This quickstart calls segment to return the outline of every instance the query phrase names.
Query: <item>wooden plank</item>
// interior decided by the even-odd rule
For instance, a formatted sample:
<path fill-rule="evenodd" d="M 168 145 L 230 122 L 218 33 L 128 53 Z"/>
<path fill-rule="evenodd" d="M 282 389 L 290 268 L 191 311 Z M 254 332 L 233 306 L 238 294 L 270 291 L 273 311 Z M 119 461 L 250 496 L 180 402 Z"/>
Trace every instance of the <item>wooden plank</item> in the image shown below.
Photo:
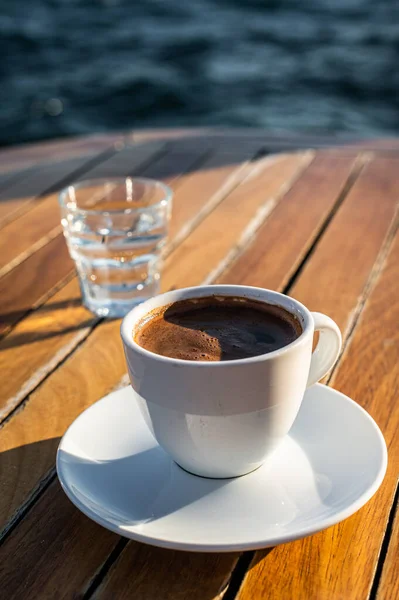
<path fill-rule="evenodd" d="M 0 336 L 5 334 L 24 314 L 42 302 L 51 294 L 52 290 L 72 272 L 73 266 L 62 233 L 24 261 L 15 269 L 4 276 L 0 281 Z"/>
<path fill-rule="evenodd" d="M 386 557 L 382 557 L 382 560 L 384 560 L 382 573 L 377 592 L 377 600 L 391 600 L 399 598 L 399 579 L 398 575 L 399 571 L 399 504 L 396 502 L 394 519 L 392 533 Z"/>
<path fill-rule="evenodd" d="M 54 481 L 37 505 L 37 517 L 48 522 L 50 535 L 40 535 L 32 544 L 29 540 L 31 528 L 35 526 L 30 514 L 19 526 L 17 534 L 8 540 L 0 549 L 0 579 L 3 598 L 19 600 L 38 598 L 45 600 L 77 598 L 77 591 L 81 599 L 88 583 L 87 573 L 95 574 L 99 565 L 105 561 L 110 552 L 118 543 L 118 536 L 100 527 L 77 511 L 61 490 L 58 481 Z M 6 564 L 10 556 L 17 556 L 18 568 L 10 570 Z M 32 456 L 37 455 L 33 443 Z M 37 444 L 46 445 L 48 441 L 44 440 Z M 51 569 L 46 569 L 46 565 L 51 565 Z M 63 527 L 68 522 L 68 528 Z M 81 535 L 85 541 L 83 545 Z"/>
<path fill-rule="evenodd" d="M 315 238 L 338 198 L 352 171 L 355 178 L 360 163 L 355 163 L 355 157 L 325 152 L 320 152 L 307 170 L 285 195 L 270 216 L 259 229 L 253 240 L 245 250 L 220 277 L 218 282 L 264 287 L 273 289 L 281 284 L 281 270 L 285 271 L 284 287 L 299 265 Z"/>
<path fill-rule="evenodd" d="M 301 149 L 317 149 L 339 147 L 341 151 L 347 148 L 355 150 L 371 150 L 394 153 L 399 151 L 399 137 L 383 138 L 367 138 L 345 134 L 311 134 L 279 132 L 274 134 L 269 131 L 256 128 L 213 128 L 202 128 L 138 130 L 128 134 L 128 139 L 132 139 L 137 141 L 163 139 L 180 139 L 193 140 L 207 137 L 211 141 L 233 146 L 251 140 L 258 140 L 264 148 L 272 152 L 286 152 Z"/>
<path fill-rule="evenodd" d="M 233 553 L 219 554 L 181 552 L 150 547 L 135 543 L 129 543 L 118 564 L 92 596 L 93 600 L 117 598 L 120 600 L 134 598 L 142 600 L 152 600 L 157 597 L 166 600 L 203 600 L 208 599 L 217 600 L 222 598 L 229 576 L 237 561 L 238 555 Z"/>
<path fill-rule="evenodd" d="M 15 328 L 4 338 L 0 342 L 0 371 L 3 375 L 0 393 L 0 420 L 4 419 L 63 359 L 87 336 L 98 319 L 82 306 L 80 290 L 77 278 L 74 278 L 43 305 L 17 324 Z"/>
<path fill-rule="evenodd" d="M 115 177 L 125 177 L 142 170 L 164 152 L 165 148 L 164 142 L 148 142 L 133 146 L 127 146 L 111 156 L 105 161 L 94 165 L 89 172 L 85 172 L 77 180 L 82 181 L 89 179 Z"/>
<path fill-rule="evenodd" d="M 199 168 L 207 157 L 209 149 L 205 148 L 190 149 L 185 152 L 173 148 L 168 148 L 166 153 L 157 161 L 152 163 L 142 171 L 140 175 L 146 178 L 161 180 L 168 185 L 174 187 L 174 203 L 176 196 L 176 187 L 174 184 L 178 181 L 179 187 L 192 172 L 196 171 L 197 165 Z M 175 212 L 173 210 L 173 218 Z"/>
<path fill-rule="evenodd" d="M 51 239 L 61 232 L 60 219 L 60 211 L 57 200 L 57 194 L 53 194 L 37 204 L 28 212 L 24 214 L 19 218 L 10 222 L 3 227 L 0 237 L 0 278 L 14 267 L 47 243 Z"/>
<path fill-rule="evenodd" d="M 69 159 L 83 158 L 89 165 L 97 157 L 108 154 L 123 147 L 123 135 L 110 135 L 108 136 L 90 136 L 67 140 L 14 147 L 0 151 L 0 191 L 5 197 L 5 191 L 16 184 L 20 184 L 23 179 L 31 177 L 34 171 L 44 166 L 43 161 L 55 163 Z"/>
<path fill-rule="evenodd" d="M 15 413 L 2 427 L 0 438 L 0 459 L 4 489 L 0 501 L 0 520 L 2 527 L 41 482 L 53 467 L 58 439 L 75 417 L 94 401 L 111 391 L 124 374 L 126 369 L 119 333 L 120 321 L 106 321 L 100 325 L 77 350 L 30 395 L 22 410 Z M 48 440 L 47 444 L 35 444 L 43 440 Z"/>
<path fill-rule="evenodd" d="M 100 135 L 84 136 L 73 138 L 53 140 L 49 142 L 44 142 L 20 145 L 0 149 L 0 171 L 13 171 L 35 165 L 39 162 L 71 158 L 80 155 L 98 154 L 110 149 L 123 143 L 125 137 L 120 134 L 98 134 Z"/>
<path fill-rule="evenodd" d="M 368 597 L 395 487 L 399 462 L 398 450 L 399 412 L 393 411 L 399 376 L 398 365 L 397 322 L 399 311 L 396 292 L 399 278 L 399 242 L 398 237 L 389 255 L 387 265 L 363 312 L 347 351 L 335 373 L 332 382 L 334 386 L 357 400 L 376 420 L 382 429 L 389 447 L 390 459 L 387 476 L 381 490 L 360 512 L 336 526 L 307 539 L 275 548 L 271 552 L 255 554 L 255 561 L 244 582 L 239 598 L 245 600 L 252 598 L 255 588 L 259 598 L 291 597 L 300 599 L 349 597 L 363 599 Z M 353 246 L 349 238 L 366 239 L 376 253 L 383 243 L 388 244 L 393 230 L 398 193 L 396 177 L 397 162 L 387 159 L 376 159 L 367 169 L 359 180 L 304 271 L 293 290 L 293 295 L 310 307 L 333 315 L 347 335 L 350 331 L 349 325 L 364 303 L 363 294 L 369 292 L 370 284 L 368 279 L 372 266 L 371 255 L 363 246 Z M 321 274 L 326 271 L 332 275 L 321 280 Z M 381 268 L 381 261 L 377 259 L 376 266 Z M 329 263 L 320 260 L 329 256 Z M 371 283 L 375 278 L 375 272 L 371 277 Z"/>
<path fill-rule="evenodd" d="M 151 140 L 158 139 L 182 139 L 187 140 L 206 137 L 211 140 L 225 141 L 232 146 L 238 142 L 244 142 L 247 140 L 255 140 L 262 143 L 285 144 L 287 148 L 290 143 L 293 148 L 303 148 L 312 147 L 312 144 L 322 145 L 324 146 L 333 144 L 337 140 L 344 142 L 358 141 L 360 137 L 351 135 L 317 134 L 290 133 L 282 131 L 274 134 L 267 130 L 256 128 L 230 128 L 204 127 L 202 128 L 147 129 L 134 131 L 129 134 L 127 139 L 131 138 L 135 141 Z"/>
<path fill-rule="evenodd" d="M 149 129 L 135 130 L 127 133 L 126 139 L 136 143 L 149 140 L 158 140 L 162 139 L 167 140 L 171 140 L 198 137 L 207 137 L 212 132 L 212 128 L 201 128 L 177 128 L 155 129 Z"/>
<path fill-rule="evenodd" d="M 228 259 L 232 250 L 236 251 L 255 230 L 273 209 L 281 196 L 306 165 L 311 156 L 299 154 L 290 156 L 269 157 L 258 161 L 252 167 L 243 183 L 232 191 L 193 232 L 166 260 L 163 277 L 163 289 L 194 285 L 198 280 L 203 281 L 209 274 L 209 265 L 213 264 L 217 269 L 222 261 Z M 179 265 L 178 272 L 174 267 L 175 263 Z"/>
<path fill-rule="evenodd" d="M 0 369 L 6 376 L 0 389 L 0 420 L 4 419 L 40 382 L 89 334 L 91 328 L 98 320 L 81 306 L 79 288 L 76 278 L 49 299 L 44 305 L 19 323 L 0 343 Z M 176 190 L 179 184 L 179 170 L 182 174 L 201 158 L 203 150 L 180 155 L 172 151 L 155 162 L 151 168 L 151 173 L 157 177 L 162 177 Z M 171 164 L 173 160 L 173 171 L 168 170 Z M 172 223 L 175 217 L 173 213 Z M 27 216 L 34 212 L 30 211 Z M 150 171 L 146 170 L 145 175 Z"/>
<path fill-rule="evenodd" d="M 26 173 L 12 185 L 4 190 L 0 194 L 0 228 L 9 222 L 30 208 L 35 198 L 44 194 L 61 181 L 68 177 L 74 177 L 88 162 L 87 157 L 82 158 L 75 158 L 46 165 L 35 168 Z"/>
<path fill-rule="evenodd" d="M 209 144 L 215 149 L 225 152 L 247 148 L 252 148 L 255 152 L 268 147 L 271 141 L 281 139 L 277 136 L 270 136 L 270 134 L 254 129 L 245 132 L 245 130 L 208 128 L 196 128 L 190 129 L 185 129 L 146 130 L 134 132 L 127 136 L 127 140 L 131 139 L 135 143 L 139 143 L 145 141 L 164 140 L 174 144 L 174 148 L 185 147 L 194 147 L 204 143 Z M 300 149 L 305 149 L 309 147 L 309 143 L 302 143 Z M 286 143 L 285 150 L 290 148 Z M 294 148 L 299 148 L 298 143 Z M 278 147 L 276 151 L 282 151 Z M 329 137 L 330 141 L 334 138 Z"/>
<path fill-rule="evenodd" d="M 245 149 L 238 149 L 229 153 L 216 151 L 207 158 L 196 171 L 187 174 L 182 181 L 174 197 L 173 210 L 174 219 L 171 225 L 171 236 L 174 240 L 174 246 L 180 243 L 201 220 L 210 212 L 241 182 L 253 167 L 247 163 L 254 153 L 254 148 L 250 147 Z"/>
<path fill-rule="evenodd" d="M 289 293 L 306 304 L 312 310 L 321 310 L 331 316 L 339 325 L 344 334 L 348 334 L 358 310 L 362 307 L 362 294 L 368 283 L 379 250 L 395 225 L 398 207 L 399 189 L 399 181 L 396 175 L 399 168 L 399 160 L 378 157 L 367 164 L 322 239 L 316 251 L 305 265 L 300 278 Z M 377 261 L 376 268 L 381 266 Z"/>
<path fill-rule="evenodd" d="M 49 193 L 60 189 L 72 181 L 80 181 L 90 178 L 124 176 L 131 173 L 132 169 L 139 164 L 143 166 L 153 159 L 164 146 L 163 142 L 148 142 L 133 147 L 125 148 L 119 151 L 101 155 L 88 161 L 86 157 L 78 158 L 41 165 L 31 170 L 21 179 L 0 194 L 0 227 L 34 207 L 34 201 Z"/>
<path fill-rule="evenodd" d="M 0 173 L 0 191 L 2 191 L 8 187 L 16 181 L 18 177 L 19 173 L 13 172 L 6 172 L 4 173 Z M 23 177 L 23 170 L 20 174 L 21 177 Z"/>

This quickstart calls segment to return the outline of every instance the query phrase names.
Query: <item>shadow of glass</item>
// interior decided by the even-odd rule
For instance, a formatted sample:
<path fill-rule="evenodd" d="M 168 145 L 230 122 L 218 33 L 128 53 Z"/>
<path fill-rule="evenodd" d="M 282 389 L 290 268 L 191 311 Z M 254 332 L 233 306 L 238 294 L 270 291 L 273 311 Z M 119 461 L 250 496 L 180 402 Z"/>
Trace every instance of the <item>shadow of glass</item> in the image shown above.
<path fill-rule="evenodd" d="M 41 315 L 63 309 L 67 308 L 71 308 L 82 305 L 81 298 L 76 298 L 74 299 L 70 299 L 60 302 L 52 302 L 46 305 L 41 306 L 36 312 L 36 314 Z M 16 316 L 19 315 L 21 311 L 13 311 L 11 310 L 0 314 L 0 318 L 1 322 L 6 323 L 14 321 Z"/>
<path fill-rule="evenodd" d="M 0 352 L 1 352 L 14 347 L 19 347 L 25 345 L 71 333 L 87 328 L 93 324 L 93 319 L 89 318 L 75 326 L 70 326 L 66 327 L 61 330 L 52 330 L 36 332 L 32 331 L 27 333 L 15 334 L 11 337 L 6 336 L 3 340 L 0 340 Z M 111 319 L 107 320 L 111 322 Z"/>
<path fill-rule="evenodd" d="M 70 324 L 66 323 L 65 326 L 60 326 L 60 315 L 63 311 L 81 307 L 82 303 L 80 298 L 73 298 L 63 301 L 49 302 L 35 311 L 33 321 L 26 320 L 24 326 L 21 331 L 15 330 L 9 335 L 0 340 L 0 352 L 13 347 L 18 347 L 27 344 L 77 331 L 93 324 L 96 318 L 87 311 L 87 318 L 79 319 L 75 324 L 70 320 Z M 14 323 L 21 314 L 21 311 L 8 311 L 10 312 L 0 314 L 0 324 L 6 328 Z"/>

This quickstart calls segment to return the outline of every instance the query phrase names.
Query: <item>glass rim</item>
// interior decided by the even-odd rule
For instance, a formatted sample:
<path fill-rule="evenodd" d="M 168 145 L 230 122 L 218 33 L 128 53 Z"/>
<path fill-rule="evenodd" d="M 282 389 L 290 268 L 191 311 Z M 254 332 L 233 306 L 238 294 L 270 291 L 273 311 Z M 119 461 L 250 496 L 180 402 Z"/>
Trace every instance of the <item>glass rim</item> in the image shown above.
<path fill-rule="evenodd" d="M 125 176 L 127 177 L 103 178 L 94 178 L 74 183 L 61 189 L 58 195 L 58 201 L 61 207 L 66 209 L 72 213 L 90 215 L 115 215 L 130 214 L 136 212 L 143 212 L 160 205 L 165 201 L 169 203 L 173 196 L 173 192 L 171 188 L 159 180 L 141 177 L 135 177 Z M 125 184 L 129 180 L 133 183 L 138 182 L 154 188 L 158 188 L 162 189 L 164 193 L 164 197 L 160 200 L 148 206 L 143 207 L 118 209 L 113 210 L 111 209 L 104 210 L 79 208 L 78 206 L 71 207 L 67 201 L 67 195 L 72 187 L 77 190 L 84 188 L 97 185 L 98 186 L 104 185 L 108 183 Z"/>

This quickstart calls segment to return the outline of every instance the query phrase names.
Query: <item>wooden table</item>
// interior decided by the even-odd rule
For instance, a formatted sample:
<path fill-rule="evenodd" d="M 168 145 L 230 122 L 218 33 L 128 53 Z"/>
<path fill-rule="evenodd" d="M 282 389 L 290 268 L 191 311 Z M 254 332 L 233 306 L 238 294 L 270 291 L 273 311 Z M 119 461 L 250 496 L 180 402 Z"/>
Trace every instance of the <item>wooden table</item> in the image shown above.
<path fill-rule="evenodd" d="M 393 600 L 399 597 L 399 524 L 397 483 L 399 466 L 399 244 L 398 221 L 399 177 L 399 140 L 360 142 L 315 138 L 271 137 L 261 132 L 235 131 L 187 130 L 90 137 L 0 151 L 0 362 L 2 378 L 0 397 L 1 524 L 0 569 L 0 592 L 2 599 L 63 598 L 210 600 L 303 599 L 363 599 Z M 80 412 L 126 380 L 118 321 L 100 321 L 81 306 L 78 285 L 60 228 L 56 191 L 68 182 L 101 176 L 124 176 L 138 174 L 166 180 L 175 192 L 170 241 L 163 274 L 163 289 L 214 282 L 238 283 L 276 289 L 292 295 L 311 308 L 331 315 L 341 327 L 344 338 L 342 357 L 327 382 L 355 399 L 378 421 L 389 448 L 389 466 L 383 485 L 371 501 L 351 518 L 312 537 L 263 551 L 238 554 L 193 554 L 160 549 L 125 540 L 97 525 L 78 512 L 61 491 L 53 466 L 60 436 Z"/>

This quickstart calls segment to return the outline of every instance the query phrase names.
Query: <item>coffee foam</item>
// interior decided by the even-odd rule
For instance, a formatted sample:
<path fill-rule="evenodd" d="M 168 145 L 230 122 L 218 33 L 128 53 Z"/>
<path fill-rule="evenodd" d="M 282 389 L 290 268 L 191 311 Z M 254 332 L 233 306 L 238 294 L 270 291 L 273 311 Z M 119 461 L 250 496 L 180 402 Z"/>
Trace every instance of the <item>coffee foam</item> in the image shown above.
<path fill-rule="evenodd" d="M 196 298 L 180 301 L 151 311 L 138 324 L 134 338 L 139 345 L 152 352 L 165 356 L 194 361 L 217 361 L 234 360 L 264 354 L 282 347 L 294 341 L 303 331 L 298 318 L 281 307 L 241 297 L 219 296 L 210 296 L 203 298 Z"/>

